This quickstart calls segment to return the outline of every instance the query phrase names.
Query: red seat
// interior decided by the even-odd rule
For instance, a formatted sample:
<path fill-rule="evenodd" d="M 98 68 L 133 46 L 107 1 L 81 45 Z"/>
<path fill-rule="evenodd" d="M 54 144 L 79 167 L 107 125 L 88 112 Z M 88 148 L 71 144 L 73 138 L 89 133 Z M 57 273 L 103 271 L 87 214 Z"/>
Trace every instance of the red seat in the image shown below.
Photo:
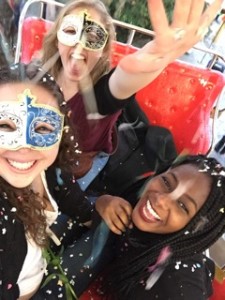
<path fill-rule="evenodd" d="M 214 292 L 212 298 L 211 296 L 209 300 L 224 300 L 225 298 L 225 281 L 224 281 L 221 283 L 216 280 L 214 280 L 213 283 L 213 288 Z M 87 299 L 82 299 L 85 300 L 89 300 Z"/>
<path fill-rule="evenodd" d="M 141 108 L 144 110 L 152 124 L 159 125 L 168 128 L 172 133 L 174 138 L 178 153 L 184 150 L 191 154 L 195 154 L 199 153 L 206 154 L 210 147 L 211 143 L 210 113 L 214 104 L 221 92 L 225 84 L 225 78 L 222 73 L 204 68 L 199 67 L 180 61 L 176 61 L 171 64 L 150 84 L 145 88 L 138 92 L 136 96 Z"/>
<path fill-rule="evenodd" d="M 125 57 L 124 56 L 135 52 L 139 48 L 134 47 L 131 45 L 125 44 L 118 42 L 114 42 L 112 51 L 111 62 L 111 66 L 114 67 L 117 65 L 121 58 Z"/>
<path fill-rule="evenodd" d="M 40 51 L 42 47 L 43 39 L 46 33 L 51 27 L 53 23 L 44 19 L 35 17 L 29 17 L 24 20 L 22 30 L 21 51 L 21 56 L 20 61 L 24 63 L 28 63 L 34 58 L 38 57 L 39 55 L 39 51 Z"/>

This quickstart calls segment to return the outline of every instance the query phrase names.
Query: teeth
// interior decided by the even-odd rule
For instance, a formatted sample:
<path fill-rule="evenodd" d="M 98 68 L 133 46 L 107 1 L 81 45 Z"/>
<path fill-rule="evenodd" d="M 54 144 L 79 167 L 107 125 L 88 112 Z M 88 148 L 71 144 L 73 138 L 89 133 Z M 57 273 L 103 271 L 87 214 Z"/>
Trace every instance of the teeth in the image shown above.
<path fill-rule="evenodd" d="M 8 160 L 9 164 L 15 168 L 21 170 L 26 170 L 32 167 L 35 162 L 36 161 L 24 162 L 25 163 L 17 162 L 12 160 Z"/>
<path fill-rule="evenodd" d="M 84 56 L 81 55 L 77 53 L 73 53 L 71 56 L 75 59 L 80 60 L 84 60 Z"/>
<path fill-rule="evenodd" d="M 147 208 L 150 214 L 154 215 L 152 216 L 159 220 L 161 220 L 161 219 L 158 214 L 154 211 L 149 200 L 147 200 Z"/>

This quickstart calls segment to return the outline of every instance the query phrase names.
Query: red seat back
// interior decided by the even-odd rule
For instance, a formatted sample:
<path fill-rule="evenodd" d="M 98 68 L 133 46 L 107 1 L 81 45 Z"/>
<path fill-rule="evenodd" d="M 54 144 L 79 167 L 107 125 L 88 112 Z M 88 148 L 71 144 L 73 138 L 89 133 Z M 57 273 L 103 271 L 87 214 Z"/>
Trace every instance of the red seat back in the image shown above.
<path fill-rule="evenodd" d="M 53 23 L 44 19 L 35 17 L 29 17 L 24 20 L 22 30 L 21 52 L 21 56 L 20 61 L 24 63 L 28 63 L 34 58 L 39 56 L 39 51 L 40 51 L 42 47 L 43 39 L 46 33 L 51 27 Z"/>
<path fill-rule="evenodd" d="M 138 92 L 136 96 L 140 105 L 147 115 L 152 124 L 159 125 L 168 128 L 172 132 L 176 145 L 178 153 L 185 150 L 189 153 L 194 154 L 201 153 L 206 154 L 211 144 L 211 134 L 212 130 L 210 122 L 210 113 L 215 102 L 222 90 L 225 83 L 225 78 L 223 74 L 218 72 L 188 64 L 183 62 L 176 61 L 168 66 L 154 81 L 145 88 Z"/>
<path fill-rule="evenodd" d="M 211 300 L 224 300 L 225 298 L 225 281 L 224 279 L 222 283 L 218 282 L 215 278 L 213 281 L 213 288 L 214 292 L 212 296 L 208 299 Z M 85 300 L 84 298 L 83 300 Z M 86 300 L 88 300 L 87 298 Z"/>

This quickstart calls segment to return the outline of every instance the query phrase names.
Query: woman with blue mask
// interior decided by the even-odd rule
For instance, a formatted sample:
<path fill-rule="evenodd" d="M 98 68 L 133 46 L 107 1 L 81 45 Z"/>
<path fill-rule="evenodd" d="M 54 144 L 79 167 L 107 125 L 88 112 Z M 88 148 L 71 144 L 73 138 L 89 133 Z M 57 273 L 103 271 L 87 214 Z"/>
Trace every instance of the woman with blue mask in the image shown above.
<path fill-rule="evenodd" d="M 90 221 L 92 208 L 85 198 L 74 197 L 77 185 L 73 177 L 69 175 L 69 166 L 79 161 L 79 151 L 76 138 L 70 129 L 67 112 L 63 96 L 52 76 L 35 66 L 14 65 L 0 69 L 0 198 L 0 225 L 1 229 L 0 240 L 0 261 L 1 265 L 0 276 L 1 283 L 0 292 L 0 299 L 17 299 L 24 300 L 29 299 L 41 285 L 47 265 L 47 261 L 42 252 L 48 245 L 50 236 L 59 246 L 61 242 L 51 230 L 51 226 L 58 216 L 59 209 L 73 218 L 73 223 Z M 59 186 L 55 171 L 58 166 L 66 172 L 62 174 L 63 185 Z M 71 194 L 67 193 L 69 186 Z"/>

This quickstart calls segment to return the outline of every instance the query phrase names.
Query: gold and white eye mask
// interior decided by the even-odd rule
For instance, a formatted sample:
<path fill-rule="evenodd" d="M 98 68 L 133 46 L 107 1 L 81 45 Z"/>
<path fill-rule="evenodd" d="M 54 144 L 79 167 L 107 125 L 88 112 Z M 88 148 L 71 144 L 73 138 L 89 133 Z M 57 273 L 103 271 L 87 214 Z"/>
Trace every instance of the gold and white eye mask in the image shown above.
<path fill-rule="evenodd" d="M 62 134 L 64 122 L 64 117 L 58 109 L 44 104 L 36 104 L 35 101 L 36 97 L 32 96 L 30 90 L 26 89 L 22 94 L 18 96 L 19 101 L 5 101 L 0 102 L 0 148 L 3 148 L 12 150 L 16 150 L 23 147 L 30 147 L 33 149 L 47 149 L 57 143 L 60 142 Z"/>
<path fill-rule="evenodd" d="M 88 50 L 96 51 L 101 50 L 105 47 L 108 38 L 108 34 L 103 26 L 91 19 L 87 18 L 87 14 L 84 12 L 78 15 L 68 15 L 63 18 L 62 23 L 57 33 L 57 37 L 59 42 L 67 46 L 74 46 L 79 42 L 82 46 L 82 47 Z"/>

